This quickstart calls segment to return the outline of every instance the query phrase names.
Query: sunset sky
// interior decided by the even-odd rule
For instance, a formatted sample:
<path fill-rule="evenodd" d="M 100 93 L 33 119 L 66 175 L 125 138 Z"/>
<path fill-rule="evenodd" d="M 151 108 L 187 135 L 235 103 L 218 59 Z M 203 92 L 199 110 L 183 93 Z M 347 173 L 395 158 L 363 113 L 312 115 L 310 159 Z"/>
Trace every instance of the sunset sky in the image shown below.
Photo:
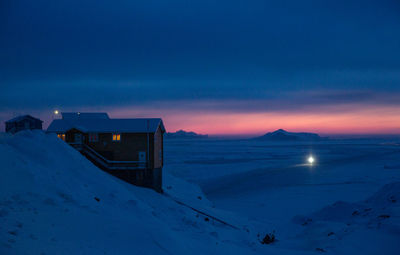
<path fill-rule="evenodd" d="M 46 128 L 53 117 L 52 112 L 56 109 L 63 111 L 106 111 L 113 117 L 162 117 L 169 132 L 181 129 L 214 135 L 245 135 L 260 134 L 280 128 L 292 131 L 306 131 L 324 134 L 400 134 L 400 4 L 399 0 L 331 1 L 290 0 L 278 1 L 256 0 L 249 1 L 221 0 L 186 1 L 182 0 L 112 1 L 45 1 L 15 0 L 0 2 L 0 122 L 4 131 L 4 121 L 21 114 L 31 114 L 44 120 Z"/>

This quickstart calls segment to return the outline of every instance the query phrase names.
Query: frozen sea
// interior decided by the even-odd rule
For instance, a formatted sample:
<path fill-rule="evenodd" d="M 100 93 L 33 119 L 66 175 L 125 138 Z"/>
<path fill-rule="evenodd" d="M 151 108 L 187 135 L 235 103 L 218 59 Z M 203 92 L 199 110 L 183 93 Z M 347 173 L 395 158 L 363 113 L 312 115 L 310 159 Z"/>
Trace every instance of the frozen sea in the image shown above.
<path fill-rule="evenodd" d="M 356 203 L 365 200 L 380 189 L 386 184 L 400 181 L 400 139 L 346 139 L 316 142 L 273 142 L 254 140 L 223 140 L 219 139 L 175 140 L 166 140 L 165 147 L 166 171 L 178 177 L 199 185 L 209 200 L 218 208 L 233 212 L 250 219 L 265 224 L 266 228 L 275 231 L 278 238 L 299 241 L 294 247 L 307 246 L 307 240 L 300 241 L 298 237 L 301 229 L 293 229 L 293 220 L 300 215 L 311 215 L 320 209 L 338 202 Z M 369 230 L 357 230 L 354 236 L 348 238 L 349 243 L 344 244 L 346 248 L 332 248 L 335 252 L 343 253 L 364 252 L 364 254 L 373 254 L 377 251 L 383 252 L 382 246 L 390 247 L 387 253 L 400 254 L 400 248 L 395 240 L 400 238 L 399 230 L 397 225 L 393 239 L 384 236 L 382 241 L 374 240 L 373 244 L 364 245 L 359 249 L 357 242 L 370 242 L 372 237 L 363 237 Z M 318 245 L 326 247 L 323 251 L 338 245 L 324 240 Z M 307 158 L 311 155 L 317 160 L 311 165 L 307 163 Z M 342 223 L 349 226 L 354 219 L 350 217 Z M 392 218 L 399 220 L 399 211 Z M 328 233 L 320 233 L 321 237 L 332 232 L 327 228 Z M 346 238 L 338 238 L 342 242 L 346 242 Z M 318 235 L 309 238 L 319 239 Z M 345 232 L 353 230 L 340 229 Z M 353 246 L 352 237 L 356 240 Z M 376 236 L 376 232 L 370 235 Z"/>
<path fill-rule="evenodd" d="M 229 140 L 215 139 L 185 140 L 173 139 L 165 141 L 165 165 L 163 175 L 164 194 L 131 185 L 100 170 L 77 151 L 54 135 L 36 131 L 13 134 L 0 134 L 0 248 L 0 254 L 178 254 L 293 254 L 300 255 L 321 253 L 334 254 L 381 254 L 400 255 L 400 148 L 398 140 L 338 140 L 313 143 L 301 142 L 274 143 L 254 140 Z M 275 236 L 275 241 L 268 244 L 261 243 L 267 234 Z M 313 165 L 307 164 L 307 159 L 312 154 L 316 160 Z"/>

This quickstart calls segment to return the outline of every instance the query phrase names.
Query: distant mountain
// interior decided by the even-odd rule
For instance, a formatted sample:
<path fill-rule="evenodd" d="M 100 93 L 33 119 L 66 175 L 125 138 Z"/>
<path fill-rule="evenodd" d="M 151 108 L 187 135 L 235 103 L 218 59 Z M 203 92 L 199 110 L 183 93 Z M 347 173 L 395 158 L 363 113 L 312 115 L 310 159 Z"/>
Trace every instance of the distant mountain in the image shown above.
<path fill-rule="evenodd" d="M 270 132 L 262 136 L 255 138 L 259 140 L 274 141 L 315 141 L 326 140 L 327 138 L 320 137 L 318 134 L 301 132 L 302 133 L 289 132 L 282 129 L 280 129 L 273 132 Z"/>
<path fill-rule="evenodd" d="M 194 132 L 189 131 L 179 130 L 180 131 L 172 132 L 167 132 L 164 136 L 164 137 L 169 138 L 208 138 L 208 135 L 198 134 Z"/>

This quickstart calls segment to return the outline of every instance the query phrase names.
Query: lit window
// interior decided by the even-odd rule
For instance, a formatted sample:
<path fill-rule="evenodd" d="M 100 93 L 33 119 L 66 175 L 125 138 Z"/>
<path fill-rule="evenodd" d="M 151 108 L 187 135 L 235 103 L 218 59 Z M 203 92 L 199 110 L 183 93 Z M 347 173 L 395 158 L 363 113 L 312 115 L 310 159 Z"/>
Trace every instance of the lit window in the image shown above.
<path fill-rule="evenodd" d="M 59 138 L 65 141 L 65 134 L 57 134 L 58 138 Z"/>
<path fill-rule="evenodd" d="M 90 133 L 89 136 L 89 142 L 98 142 L 98 134 L 96 133 Z"/>
<path fill-rule="evenodd" d="M 121 135 L 119 134 L 113 134 L 112 136 L 112 140 L 115 141 L 120 141 L 121 139 Z"/>

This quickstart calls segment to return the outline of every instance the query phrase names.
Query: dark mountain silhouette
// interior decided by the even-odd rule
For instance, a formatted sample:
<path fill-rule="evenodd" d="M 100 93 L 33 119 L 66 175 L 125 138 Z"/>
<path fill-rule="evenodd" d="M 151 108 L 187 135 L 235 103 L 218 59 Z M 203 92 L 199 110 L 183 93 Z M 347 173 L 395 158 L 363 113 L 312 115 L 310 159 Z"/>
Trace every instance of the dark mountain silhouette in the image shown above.
<path fill-rule="evenodd" d="M 299 133 L 293 132 L 289 132 L 282 129 L 280 129 L 273 132 L 266 133 L 265 135 L 255 138 L 259 140 L 278 141 L 315 141 L 326 140 L 327 138 L 320 137 L 318 134 L 312 133 L 301 132 Z"/>
<path fill-rule="evenodd" d="M 173 132 L 169 132 L 164 135 L 167 138 L 208 138 L 208 135 L 198 134 L 194 132 L 189 131 L 179 130 L 180 131 Z"/>

